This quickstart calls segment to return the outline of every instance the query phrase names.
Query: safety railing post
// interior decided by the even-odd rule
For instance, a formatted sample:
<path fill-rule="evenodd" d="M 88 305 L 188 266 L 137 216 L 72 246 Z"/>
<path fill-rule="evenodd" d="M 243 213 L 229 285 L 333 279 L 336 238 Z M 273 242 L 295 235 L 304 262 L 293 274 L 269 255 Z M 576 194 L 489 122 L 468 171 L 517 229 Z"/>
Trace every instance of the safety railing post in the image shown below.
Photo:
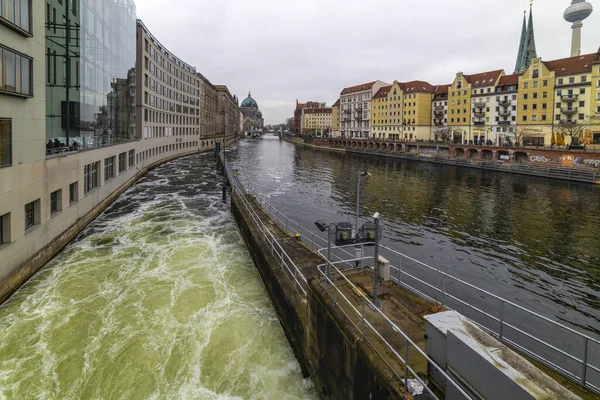
<path fill-rule="evenodd" d="M 334 274 L 334 287 L 333 302 L 334 307 L 336 305 L 337 289 L 337 279 L 338 271 L 336 267 L 336 270 Z"/>
<path fill-rule="evenodd" d="M 404 361 L 405 365 L 404 378 L 404 387 L 405 391 L 408 391 L 408 368 L 409 362 L 408 364 L 409 350 L 409 344 L 408 339 L 405 338 L 405 357 Z"/>
<path fill-rule="evenodd" d="M 442 274 L 442 287 L 441 300 L 440 302 L 443 308 L 444 304 L 445 289 L 446 283 L 445 274 Z"/>
<path fill-rule="evenodd" d="M 365 298 L 363 295 L 362 300 L 362 338 L 364 341 L 365 335 Z"/>
<path fill-rule="evenodd" d="M 581 382 L 582 386 L 586 387 L 587 374 L 588 354 L 589 338 L 585 338 L 584 351 L 582 369 L 582 373 Z"/>
<path fill-rule="evenodd" d="M 504 300 L 502 300 L 501 303 L 501 309 L 499 321 L 500 325 L 499 332 L 499 337 L 501 341 L 503 338 L 503 334 L 504 316 Z"/>

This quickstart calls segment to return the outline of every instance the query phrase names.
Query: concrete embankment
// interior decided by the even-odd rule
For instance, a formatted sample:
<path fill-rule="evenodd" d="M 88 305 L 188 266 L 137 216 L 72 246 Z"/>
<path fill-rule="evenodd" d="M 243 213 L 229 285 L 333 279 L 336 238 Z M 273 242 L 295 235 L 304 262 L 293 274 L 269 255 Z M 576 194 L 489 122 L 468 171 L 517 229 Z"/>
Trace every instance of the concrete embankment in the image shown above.
<path fill-rule="evenodd" d="M 50 240 L 48 244 L 32 255 L 4 280 L 0 284 L 0 304 L 7 300 L 13 293 L 33 276 L 70 242 L 91 222 L 116 200 L 117 198 L 150 170 L 160 165 L 178 158 L 198 153 L 201 149 L 195 149 L 192 151 L 184 152 L 163 158 L 138 170 L 131 178 L 126 181 L 87 212 L 81 216 L 65 230 Z M 205 152 L 213 151 L 213 148 L 206 148 Z"/>
<path fill-rule="evenodd" d="M 525 150 L 518 151 L 505 149 L 499 149 L 497 153 L 505 152 L 508 158 L 510 152 L 522 154 L 523 161 L 518 161 L 507 162 L 484 158 L 451 157 L 447 154 L 437 154 L 435 144 L 432 148 L 425 145 L 419 146 L 435 152 L 422 154 L 418 152 L 419 145 L 407 145 L 407 147 L 413 147 L 412 151 L 404 151 L 400 145 L 391 149 L 377 149 L 373 147 L 348 147 L 330 146 L 327 141 L 322 139 L 316 140 L 312 143 L 306 143 L 300 140 L 295 140 L 284 138 L 288 142 L 303 146 L 326 151 L 364 154 L 374 156 L 423 162 L 501 172 L 586 183 L 600 184 L 600 171 L 591 167 L 566 167 L 555 164 L 547 164 L 525 161 L 531 158 L 549 160 L 546 156 L 531 155 Z M 579 159 L 583 156 L 579 153 L 571 153 L 572 159 Z M 591 161 L 596 162 L 595 157 L 583 161 L 587 163 Z M 482 150 L 491 154 L 491 150 Z M 532 151 L 532 154 L 544 153 Z M 600 165 L 600 160 L 596 161 Z"/>

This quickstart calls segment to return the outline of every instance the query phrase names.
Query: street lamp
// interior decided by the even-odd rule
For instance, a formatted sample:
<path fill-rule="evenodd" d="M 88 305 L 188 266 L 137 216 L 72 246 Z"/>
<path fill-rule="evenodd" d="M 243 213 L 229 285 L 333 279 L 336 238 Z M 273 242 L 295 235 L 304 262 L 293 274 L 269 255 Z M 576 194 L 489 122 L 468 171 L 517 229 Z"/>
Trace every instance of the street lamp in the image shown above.
<path fill-rule="evenodd" d="M 320 231 L 323 232 L 327 231 L 328 243 L 327 258 L 328 264 L 327 262 L 326 274 L 328 279 L 330 277 L 331 267 L 331 236 L 334 231 L 336 235 L 336 245 L 338 246 L 348 244 L 352 242 L 351 234 L 352 226 L 349 222 L 333 223 L 328 224 L 321 220 L 319 220 L 314 223 Z M 335 231 L 332 229 L 335 228 Z"/>

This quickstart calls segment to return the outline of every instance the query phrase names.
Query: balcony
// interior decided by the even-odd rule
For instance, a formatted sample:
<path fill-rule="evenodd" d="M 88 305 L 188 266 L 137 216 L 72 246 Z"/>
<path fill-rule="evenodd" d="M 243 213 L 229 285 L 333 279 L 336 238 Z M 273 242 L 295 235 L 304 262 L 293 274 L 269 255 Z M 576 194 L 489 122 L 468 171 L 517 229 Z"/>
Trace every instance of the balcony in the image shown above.
<path fill-rule="evenodd" d="M 500 106 L 504 107 L 506 108 L 511 106 L 511 101 L 509 100 L 503 100 L 499 102 Z"/>
<path fill-rule="evenodd" d="M 566 126 L 574 126 L 578 123 L 576 121 L 570 120 L 561 120 L 559 123 L 559 125 Z"/>
<path fill-rule="evenodd" d="M 478 126 L 484 126 L 485 124 L 485 122 L 483 121 L 475 121 L 474 120 L 473 125 Z"/>
<path fill-rule="evenodd" d="M 485 105 L 486 104 L 482 101 L 477 101 L 479 102 L 474 102 L 473 105 L 475 108 L 479 108 L 480 109 L 484 107 Z"/>
<path fill-rule="evenodd" d="M 439 115 L 441 116 L 445 115 L 444 110 L 437 110 L 433 113 L 437 116 Z"/>
<path fill-rule="evenodd" d="M 474 112 L 474 116 L 477 118 L 481 118 L 485 117 L 485 113 L 483 112 Z"/>
<path fill-rule="evenodd" d="M 577 112 L 578 108 L 576 107 L 562 107 L 561 109 L 561 113 L 566 114 L 574 114 Z"/>
<path fill-rule="evenodd" d="M 561 101 L 566 102 L 572 102 L 577 101 L 578 97 L 578 95 L 576 94 L 569 94 L 561 96 Z"/>
<path fill-rule="evenodd" d="M 507 117 L 511 116 L 511 111 L 509 110 L 500 110 L 498 113 L 499 115 L 503 117 Z"/>
<path fill-rule="evenodd" d="M 435 106 L 434 110 L 437 111 L 444 111 L 444 106 Z"/>
<path fill-rule="evenodd" d="M 511 121 L 506 120 L 504 121 L 498 121 L 498 125 L 504 126 L 512 124 L 511 123 Z"/>

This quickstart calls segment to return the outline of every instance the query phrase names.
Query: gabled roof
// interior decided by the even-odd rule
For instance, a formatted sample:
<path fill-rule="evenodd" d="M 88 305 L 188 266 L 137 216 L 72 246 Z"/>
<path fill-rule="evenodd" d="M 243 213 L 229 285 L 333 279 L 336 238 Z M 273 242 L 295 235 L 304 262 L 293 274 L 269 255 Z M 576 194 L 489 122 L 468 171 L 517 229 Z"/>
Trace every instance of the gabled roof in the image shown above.
<path fill-rule="evenodd" d="M 392 87 L 392 85 L 388 85 L 390 86 L 385 86 L 381 87 L 373 97 L 374 98 L 382 98 L 387 96 Z"/>
<path fill-rule="evenodd" d="M 332 107 L 339 107 L 340 103 L 340 99 L 338 98 L 336 102 L 334 103 Z"/>
<path fill-rule="evenodd" d="M 571 57 L 555 60 L 543 62 L 543 63 L 550 71 L 554 71 L 556 76 L 570 75 L 588 72 L 591 72 L 592 66 L 597 60 L 598 55 L 595 53 Z"/>
<path fill-rule="evenodd" d="M 506 75 L 501 77 L 498 83 L 498 87 L 499 86 L 518 85 L 518 79 L 521 74 L 514 73 L 516 74 Z"/>
<path fill-rule="evenodd" d="M 404 87 L 403 89 L 405 93 L 416 92 L 433 92 L 435 91 L 435 87 L 429 83 L 424 81 L 414 80 L 416 81 L 412 81 L 403 83 Z"/>
<path fill-rule="evenodd" d="M 366 90 L 370 90 L 375 85 L 376 81 L 350 87 L 344 88 L 341 94 L 348 94 Z"/>
<path fill-rule="evenodd" d="M 501 70 L 497 70 L 491 71 L 470 75 L 463 75 L 463 76 L 471 86 L 472 88 L 476 88 L 490 86 L 494 85 L 498 78 L 503 72 L 502 68 Z"/>

